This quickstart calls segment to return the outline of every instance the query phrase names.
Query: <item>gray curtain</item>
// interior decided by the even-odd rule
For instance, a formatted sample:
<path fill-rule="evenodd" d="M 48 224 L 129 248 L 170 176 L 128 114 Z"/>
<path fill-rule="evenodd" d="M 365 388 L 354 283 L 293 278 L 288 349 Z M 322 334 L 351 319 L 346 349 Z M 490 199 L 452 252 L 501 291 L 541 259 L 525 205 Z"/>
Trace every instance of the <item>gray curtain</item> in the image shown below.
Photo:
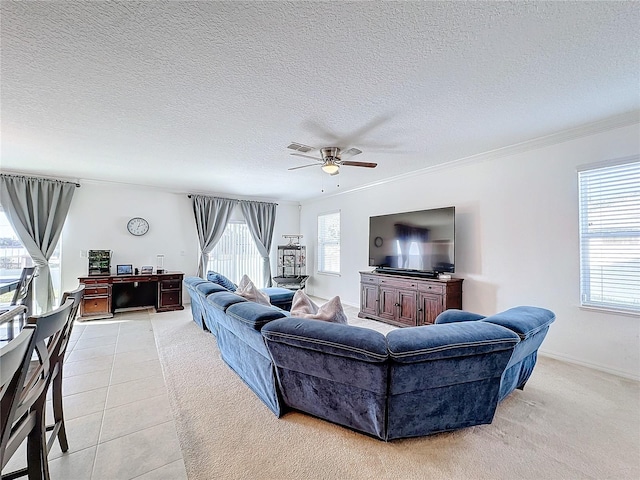
<path fill-rule="evenodd" d="M 51 311 L 54 301 L 54 294 L 48 262 L 58 242 L 77 185 L 73 183 L 30 177 L 0 174 L 0 202 L 7 217 L 38 269 L 38 275 L 34 280 L 36 302 L 41 312 Z"/>
<path fill-rule="evenodd" d="M 199 195 L 193 195 L 193 203 L 194 213 L 201 253 L 201 257 L 198 269 L 198 276 L 205 278 L 209 258 L 209 254 L 220 239 L 225 229 L 237 200 L 203 196 Z"/>
<path fill-rule="evenodd" d="M 270 287 L 272 283 L 269 254 L 271 246 L 275 222 L 276 210 L 278 204 L 248 201 L 240 201 L 240 205 L 250 231 L 260 254 L 263 258 L 263 275 L 266 287 Z"/>

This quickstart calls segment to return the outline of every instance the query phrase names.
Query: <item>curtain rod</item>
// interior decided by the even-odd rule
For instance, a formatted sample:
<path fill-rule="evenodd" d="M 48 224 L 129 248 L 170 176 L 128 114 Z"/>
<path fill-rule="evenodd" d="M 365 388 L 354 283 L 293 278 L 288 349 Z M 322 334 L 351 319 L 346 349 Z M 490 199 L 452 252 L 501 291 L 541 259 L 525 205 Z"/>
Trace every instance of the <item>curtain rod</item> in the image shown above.
<path fill-rule="evenodd" d="M 4 174 L 3 172 L 2 176 L 17 178 L 35 180 L 43 180 L 62 183 L 67 183 L 72 184 L 79 188 L 82 185 L 76 182 L 64 180 L 53 178 L 40 177 L 36 176 L 31 176 L 16 174 Z"/>
<path fill-rule="evenodd" d="M 258 203 L 262 203 L 273 204 L 277 206 L 279 204 L 272 202 L 261 201 L 251 200 L 243 200 L 230 198 L 214 196 L 200 195 L 206 197 L 226 200 L 230 200 L 238 202 Z M 187 194 L 187 198 L 192 198 L 194 194 Z"/>

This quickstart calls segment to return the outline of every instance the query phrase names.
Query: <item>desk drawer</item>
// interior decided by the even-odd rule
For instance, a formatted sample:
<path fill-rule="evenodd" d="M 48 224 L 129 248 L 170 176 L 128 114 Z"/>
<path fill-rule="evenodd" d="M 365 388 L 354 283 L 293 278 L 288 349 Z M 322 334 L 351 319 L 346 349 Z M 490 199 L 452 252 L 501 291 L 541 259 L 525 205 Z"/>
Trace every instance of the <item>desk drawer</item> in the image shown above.
<path fill-rule="evenodd" d="M 160 284 L 161 288 L 161 290 L 176 290 L 180 288 L 181 288 L 181 281 L 179 280 L 162 280 Z"/>
<path fill-rule="evenodd" d="M 159 308 L 167 307 L 180 306 L 181 304 L 181 291 L 162 291 L 160 294 L 160 301 Z"/>
<path fill-rule="evenodd" d="M 82 316 L 86 316 L 98 314 L 110 313 L 110 297 L 104 296 L 105 297 L 84 298 L 82 305 Z"/>
<path fill-rule="evenodd" d="M 81 282 L 82 283 L 86 285 L 108 285 L 108 279 L 104 278 L 96 278 L 92 279 L 86 278 L 82 279 Z"/>
<path fill-rule="evenodd" d="M 96 285 L 94 286 L 86 286 L 84 293 L 84 297 L 99 296 L 105 296 L 109 295 L 109 285 Z"/>

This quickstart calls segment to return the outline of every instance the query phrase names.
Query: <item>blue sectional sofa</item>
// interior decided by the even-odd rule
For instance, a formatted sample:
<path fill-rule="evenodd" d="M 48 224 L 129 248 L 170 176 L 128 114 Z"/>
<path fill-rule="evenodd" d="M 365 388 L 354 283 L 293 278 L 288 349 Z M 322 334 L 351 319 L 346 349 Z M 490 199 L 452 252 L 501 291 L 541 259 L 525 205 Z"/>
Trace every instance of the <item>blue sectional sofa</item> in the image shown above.
<path fill-rule="evenodd" d="M 279 417 L 289 409 L 295 409 L 385 440 L 419 436 L 491 422 L 499 402 L 515 388 L 522 388 L 535 365 L 536 351 L 555 316 L 547 310 L 534 307 L 520 307 L 489 317 L 458 311 L 444 312 L 436 325 L 397 329 L 386 335 L 366 328 L 292 317 L 284 310 L 251 302 L 225 289 L 220 290 L 209 282 L 198 282 L 185 278 L 191 300 L 199 305 L 191 310 L 216 337 L 222 358 L 266 405 Z"/>

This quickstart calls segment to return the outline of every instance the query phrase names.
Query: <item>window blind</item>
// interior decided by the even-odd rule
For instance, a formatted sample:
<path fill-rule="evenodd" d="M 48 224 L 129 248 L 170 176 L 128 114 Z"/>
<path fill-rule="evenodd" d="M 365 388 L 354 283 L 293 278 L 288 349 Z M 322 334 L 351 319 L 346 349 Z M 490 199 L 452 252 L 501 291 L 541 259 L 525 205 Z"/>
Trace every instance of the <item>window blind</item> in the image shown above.
<path fill-rule="evenodd" d="M 340 212 L 332 212 L 334 213 L 323 214 L 318 216 L 318 271 L 326 273 L 340 273 Z"/>
<path fill-rule="evenodd" d="M 640 313 L 640 159 L 636 157 L 625 163 L 583 170 L 578 173 L 579 181 L 581 288 L 581 305 L 628 311 Z"/>

